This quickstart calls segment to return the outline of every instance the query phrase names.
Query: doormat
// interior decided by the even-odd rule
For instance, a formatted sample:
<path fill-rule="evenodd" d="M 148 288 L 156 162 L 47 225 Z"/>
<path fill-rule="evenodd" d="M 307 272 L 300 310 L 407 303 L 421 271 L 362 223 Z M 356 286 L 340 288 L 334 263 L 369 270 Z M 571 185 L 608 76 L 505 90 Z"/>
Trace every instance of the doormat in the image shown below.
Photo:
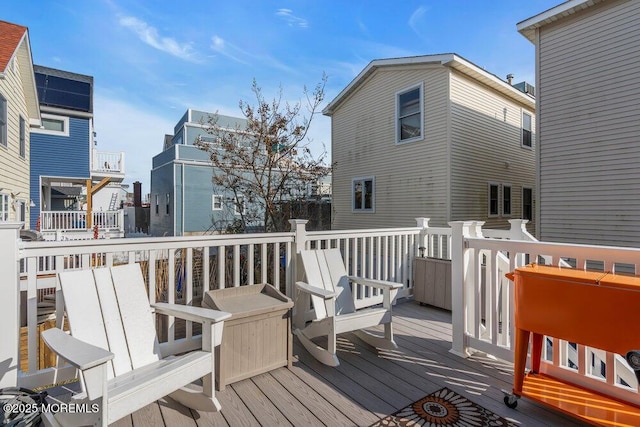
<path fill-rule="evenodd" d="M 444 427 L 483 426 L 500 426 L 517 427 L 517 424 L 513 423 L 478 405 L 453 391 L 446 388 L 442 388 L 409 405 L 371 425 L 371 427 L 414 426 L 422 425 Z"/>

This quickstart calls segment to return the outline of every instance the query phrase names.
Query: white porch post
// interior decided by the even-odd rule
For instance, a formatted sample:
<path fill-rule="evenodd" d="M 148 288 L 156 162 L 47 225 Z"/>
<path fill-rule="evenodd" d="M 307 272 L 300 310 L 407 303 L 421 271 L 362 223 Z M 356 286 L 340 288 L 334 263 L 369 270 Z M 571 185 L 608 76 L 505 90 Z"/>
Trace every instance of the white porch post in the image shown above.
<path fill-rule="evenodd" d="M 306 225 L 309 220 L 295 219 L 290 219 L 289 221 L 291 225 L 291 230 L 294 234 L 294 242 L 292 246 L 292 255 L 291 253 L 292 261 L 290 271 L 290 275 L 287 279 L 287 284 L 286 288 L 287 296 L 293 299 L 293 283 L 297 280 L 301 280 L 302 278 L 298 276 L 297 266 L 299 261 L 298 254 L 300 251 L 305 249 L 307 240 Z"/>
<path fill-rule="evenodd" d="M 471 262 L 471 257 L 465 246 L 464 238 L 471 234 L 471 229 L 475 226 L 475 222 L 469 221 L 455 221 L 448 223 L 452 230 L 451 266 L 452 266 L 451 276 L 452 310 L 452 345 L 451 352 L 461 357 L 467 357 L 466 342 L 467 306 L 468 304 L 465 298 L 465 290 L 467 281 L 472 273 L 469 269 Z"/>
<path fill-rule="evenodd" d="M 525 219 L 509 219 L 510 227 L 510 240 L 525 240 L 526 225 L 529 221 Z M 517 254 L 515 259 L 516 267 L 523 266 L 525 263 L 525 254 Z"/>
<path fill-rule="evenodd" d="M 3 308 L 0 312 L 0 349 L 0 388 L 17 386 L 19 346 L 19 330 L 20 326 L 19 311 L 20 304 L 19 285 L 19 262 L 18 249 L 19 233 L 22 223 L 6 222 L 0 224 L 0 269 L 4 280 L 0 288 L 0 300 L 3 304 Z"/>
<path fill-rule="evenodd" d="M 425 248 L 423 254 L 424 255 L 428 256 L 429 252 L 429 248 L 428 229 L 428 224 L 431 218 L 419 217 L 415 218 L 417 223 L 418 228 L 419 227 L 423 229 L 420 231 L 418 244 L 417 246 L 418 252 L 415 256 L 420 256 L 421 254 L 419 250 L 420 246 Z"/>

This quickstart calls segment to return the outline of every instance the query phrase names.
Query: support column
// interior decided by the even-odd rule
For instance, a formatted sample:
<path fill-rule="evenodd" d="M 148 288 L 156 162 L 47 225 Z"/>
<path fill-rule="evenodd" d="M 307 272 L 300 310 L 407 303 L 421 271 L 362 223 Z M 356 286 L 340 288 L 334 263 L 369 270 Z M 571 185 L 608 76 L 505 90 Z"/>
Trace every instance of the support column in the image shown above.
<path fill-rule="evenodd" d="M 467 316 L 468 303 L 465 297 L 465 292 L 467 280 L 474 274 L 470 271 L 471 256 L 465 245 L 464 237 L 469 237 L 476 222 L 470 221 L 455 221 L 448 223 L 452 230 L 451 270 L 452 314 L 452 349 L 449 351 L 461 357 L 468 357 L 466 340 Z"/>
<path fill-rule="evenodd" d="M 428 235 L 428 225 L 430 218 L 423 217 L 415 218 L 418 227 L 422 228 L 422 229 L 419 235 L 418 250 L 418 256 L 429 256 L 429 247 L 430 243 Z M 425 248 L 421 251 L 420 248 Z"/>
<path fill-rule="evenodd" d="M 20 315 L 19 270 L 19 230 L 23 223 L 9 222 L 0 222 L 0 269 L 3 279 L 0 288 L 0 301 L 3 305 L 0 314 L 0 388 L 17 386 L 18 362 L 20 346 L 19 341 Z"/>

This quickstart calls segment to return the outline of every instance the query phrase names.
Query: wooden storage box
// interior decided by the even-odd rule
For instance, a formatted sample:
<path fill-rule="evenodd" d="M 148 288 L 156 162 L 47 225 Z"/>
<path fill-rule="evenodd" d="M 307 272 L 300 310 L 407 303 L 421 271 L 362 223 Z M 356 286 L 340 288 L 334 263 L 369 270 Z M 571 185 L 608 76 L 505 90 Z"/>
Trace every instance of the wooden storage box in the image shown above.
<path fill-rule="evenodd" d="M 451 291 L 451 261 L 447 260 L 427 257 L 428 258 L 414 258 L 414 282 L 413 293 L 415 301 L 448 310 L 452 310 Z"/>
<path fill-rule="evenodd" d="M 244 286 L 209 291 L 204 294 L 202 306 L 232 313 L 231 317 L 225 321 L 221 345 L 216 350 L 216 380 L 220 391 L 228 384 L 284 366 L 291 367 L 292 359 L 291 310 L 293 302 L 268 283 Z"/>

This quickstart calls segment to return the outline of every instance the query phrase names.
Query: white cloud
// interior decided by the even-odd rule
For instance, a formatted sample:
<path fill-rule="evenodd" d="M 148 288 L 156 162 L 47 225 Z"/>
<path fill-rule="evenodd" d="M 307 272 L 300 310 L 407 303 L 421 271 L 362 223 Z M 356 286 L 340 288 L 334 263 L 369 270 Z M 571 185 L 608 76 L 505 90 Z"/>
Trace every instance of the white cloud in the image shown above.
<path fill-rule="evenodd" d="M 415 10 L 409 19 L 408 24 L 411 29 L 418 35 L 422 35 L 423 33 L 421 30 L 421 24 L 426 13 L 428 9 L 424 6 L 420 6 L 419 8 Z"/>
<path fill-rule="evenodd" d="M 143 194 L 150 193 L 150 175 L 152 163 L 152 157 L 160 153 L 163 147 L 164 135 L 173 133 L 173 127 L 183 113 L 172 111 L 175 117 L 168 118 L 150 113 L 148 108 L 139 108 L 120 99 L 116 99 L 96 92 L 94 103 L 95 128 L 97 133 L 97 149 L 101 151 L 125 153 L 125 183 L 131 184 L 135 181 L 142 182 Z M 128 189 L 132 192 L 132 186 Z"/>
<path fill-rule="evenodd" d="M 287 22 L 288 26 L 295 27 L 304 28 L 308 28 L 308 22 L 306 19 L 298 17 L 294 15 L 292 9 L 281 8 L 276 11 L 276 16 L 279 16 Z"/>
<path fill-rule="evenodd" d="M 220 54 L 226 57 L 242 64 L 248 65 L 247 61 L 241 58 L 241 56 L 249 56 L 249 54 L 236 46 L 228 43 L 222 38 L 217 35 L 213 35 L 212 40 L 211 49 Z"/>
<path fill-rule="evenodd" d="M 120 25 L 133 31 L 145 43 L 159 50 L 181 59 L 193 62 L 201 62 L 190 43 L 181 43 L 170 37 L 166 37 L 160 36 L 156 28 L 137 18 L 130 16 L 122 16 L 119 20 Z"/>

